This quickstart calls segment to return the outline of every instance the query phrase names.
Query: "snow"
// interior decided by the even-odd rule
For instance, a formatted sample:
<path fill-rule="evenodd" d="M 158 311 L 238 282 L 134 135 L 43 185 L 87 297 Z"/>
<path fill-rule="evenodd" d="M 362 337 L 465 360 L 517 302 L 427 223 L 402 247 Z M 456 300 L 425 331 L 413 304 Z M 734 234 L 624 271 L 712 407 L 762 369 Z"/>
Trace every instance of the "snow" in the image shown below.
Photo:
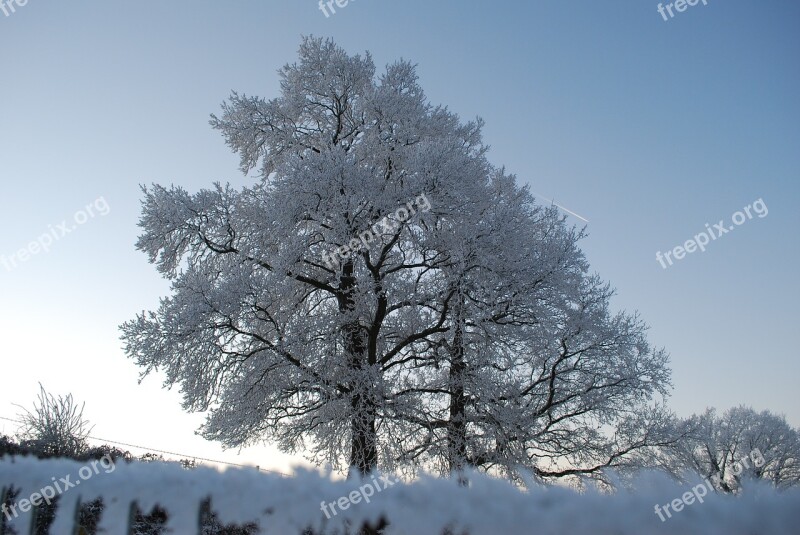
<path fill-rule="evenodd" d="M 751 483 L 740 496 L 708 494 L 702 503 L 695 502 L 662 523 L 654 511 L 655 504 L 668 504 L 691 489 L 691 485 L 681 485 L 654 473 L 636 481 L 636 491 L 607 494 L 592 490 L 581 493 L 562 487 L 537 487 L 524 492 L 505 481 L 479 474 L 470 474 L 470 488 L 459 487 L 455 480 L 426 476 L 412 482 L 383 483 L 367 502 L 352 504 L 327 520 L 320 503 L 331 503 L 373 481 L 334 480 L 328 474 L 300 470 L 290 478 L 261 473 L 254 469 L 232 469 L 222 472 L 204 466 L 189 471 L 173 463 L 120 463 L 83 480 L 77 474 L 86 464 L 64 460 L 37 460 L 32 458 L 0 459 L 0 486 L 11 484 L 21 489 L 17 502 L 68 474 L 81 484 L 64 492 L 52 533 L 68 533 L 77 499 L 85 502 L 101 496 L 107 505 L 100 524 L 108 534 L 125 534 L 130 503 L 135 500 L 146 513 L 157 503 L 170 513 L 168 528 L 179 534 L 196 533 L 199 504 L 210 495 L 213 507 L 224 524 L 256 521 L 271 533 L 292 534 L 309 527 L 320 533 L 342 532 L 347 524 L 357 525 L 365 521 L 375 522 L 384 514 L 391 522 L 386 534 L 441 534 L 445 528 L 472 535 L 519 534 L 689 534 L 795 534 L 800 521 L 800 492 L 795 489 L 778 492 L 764 483 Z M 10 524 L 23 534 L 31 517 L 28 512 Z"/>

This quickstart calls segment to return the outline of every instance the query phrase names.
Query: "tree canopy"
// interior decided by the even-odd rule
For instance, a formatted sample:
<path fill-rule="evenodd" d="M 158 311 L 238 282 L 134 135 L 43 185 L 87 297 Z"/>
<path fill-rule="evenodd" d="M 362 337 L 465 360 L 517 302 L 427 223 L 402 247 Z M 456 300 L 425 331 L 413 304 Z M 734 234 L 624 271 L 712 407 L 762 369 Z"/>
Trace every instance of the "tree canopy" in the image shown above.
<path fill-rule="evenodd" d="M 465 122 L 446 108 L 428 103 L 412 64 L 399 60 L 378 76 L 370 55 L 350 55 L 329 40 L 304 38 L 297 62 L 281 69 L 281 94 L 271 100 L 234 93 L 211 122 L 240 157 L 242 172 L 257 171 L 252 185 L 240 188 L 219 184 L 192 194 L 176 186 L 143 188 L 142 233 L 136 245 L 173 285 L 157 311 L 144 312 L 122 326 L 126 351 L 144 371 L 164 370 L 167 385 L 180 385 L 185 410 L 209 412 L 201 434 L 232 448 L 270 440 L 289 453 L 304 451 L 313 460 L 366 473 L 379 467 L 413 471 L 428 467 L 454 473 L 468 466 L 500 471 L 512 477 L 527 469 L 541 477 L 596 476 L 606 467 L 637 466 L 646 461 L 650 450 L 671 441 L 669 415 L 658 401 L 670 387 L 667 354 L 647 344 L 645 324 L 634 314 L 610 312 L 611 287 L 590 271 L 578 244 L 584 233 L 569 226 L 553 206 L 541 206 L 514 176 L 488 162 L 479 119 Z"/>

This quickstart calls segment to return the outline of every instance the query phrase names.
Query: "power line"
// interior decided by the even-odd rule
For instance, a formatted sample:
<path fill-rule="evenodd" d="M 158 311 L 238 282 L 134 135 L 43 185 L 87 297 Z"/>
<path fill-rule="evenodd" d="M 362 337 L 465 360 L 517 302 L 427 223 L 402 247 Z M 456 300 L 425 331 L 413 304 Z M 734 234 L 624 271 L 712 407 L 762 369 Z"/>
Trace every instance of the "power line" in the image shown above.
<path fill-rule="evenodd" d="M 100 442 L 118 445 L 154 452 L 180 457 L 187 459 L 191 459 L 209 462 L 243 468 L 253 468 L 253 466 L 246 465 L 211 459 L 182 453 L 178 453 L 159 449 L 145 446 L 140 446 L 98 437 L 88 436 L 86 438 Z M 260 471 L 278 474 L 285 477 L 289 477 L 288 475 L 279 471 L 261 468 L 258 466 L 254 467 Z M 23 424 L 25 422 L 1 416 L 0 419 L 19 424 Z"/>

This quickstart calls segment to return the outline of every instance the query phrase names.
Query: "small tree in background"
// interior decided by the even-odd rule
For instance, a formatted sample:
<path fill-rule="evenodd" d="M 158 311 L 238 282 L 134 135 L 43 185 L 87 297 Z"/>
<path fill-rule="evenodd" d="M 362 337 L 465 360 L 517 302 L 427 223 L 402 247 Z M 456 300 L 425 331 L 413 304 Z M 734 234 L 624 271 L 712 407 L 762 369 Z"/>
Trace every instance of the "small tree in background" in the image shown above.
<path fill-rule="evenodd" d="M 24 445 L 39 452 L 44 457 L 77 457 L 88 448 L 87 438 L 90 431 L 89 422 L 82 417 L 85 404 L 77 405 L 71 394 L 56 397 L 46 391 L 41 383 L 38 404 L 34 403 L 32 412 L 20 406 L 25 412 L 19 415 L 22 425 L 18 434 Z"/>
<path fill-rule="evenodd" d="M 693 472 L 711 480 L 718 491 L 728 493 L 736 493 L 740 491 L 744 479 L 750 478 L 769 482 L 780 490 L 800 485 L 800 433 L 789 425 L 784 417 L 767 411 L 757 412 L 750 407 L 740 406 L 728 410 L 721 414 L 711 408 L 682 422 L 685 437 L 674 448 L 668 469 L 679 479 L 686 472 Z"/>

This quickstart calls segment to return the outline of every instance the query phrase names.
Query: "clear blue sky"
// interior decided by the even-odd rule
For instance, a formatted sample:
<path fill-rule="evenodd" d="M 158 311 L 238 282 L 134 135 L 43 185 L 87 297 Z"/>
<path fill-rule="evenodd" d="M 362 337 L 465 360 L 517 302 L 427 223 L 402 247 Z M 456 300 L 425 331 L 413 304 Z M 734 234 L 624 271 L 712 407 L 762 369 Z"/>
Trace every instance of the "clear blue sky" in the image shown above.
<path fill-rule="evenodd" d="M 45 233 L 59 239 L 9 270 L 0 263 L 0 356 L 0 416 L 11 416 L 34 399 L 39 380 L 52 392 L 70 392 L 85 402 L 97 436 L 198 455 L 284 468 L 289 459 L 264 448 L 228 453 L 192 434 L 203 418 L 181 412 L 178 393 L 162 391 L 158 377 L 137 385 L 138 369 L 123 356 L 117 326 L 143 309 L 154 309 L 169 287 L 135 248 L 141 183 L 175 183 L 194 191 L 215 181 L 250 182 L 208 119 L 232 90 L 269 97 L 278 95 L 277 68 L 294 60 L 302 34 L 331 37 L 352 53 L 370 51 L 379 67 L 402 57 L 418 63 L 422 84 L 432 102 L 445 104 L 465 118 L 484 117 L 492 162 L 505 165 L 537 193 L 589 219 L 584 247 L 593 268 L 618 288 L 616 307 L 639 311 L 652 328 L 651 340 L 671 353 L 675 389 L 670 406 L 683 417 L 712 405 L 721 409 L 741 404 L 785 414 L 793 426 L 800 425 L 798 340 L 800 189 L 800 4 L 791 0 L 707 0 L 664 22 L 654 0 L 491 2 L 353 0 L 327 19 L 314 0 L 129 2 L 89 0 L 77 2 L 30 1 L 6 17 L 0 10 L 0 216 L 0 254 L 8 258 Z M 664 270 L 655 258 L 723 219 L 729 227 L 733 213 L 762 198 L 769 215 L 756 217 Z M 77 215 L 82 224 L 62 237 L 59 224 L 95 202 L 95 216 Z M 13 432 L 14 425 L 0 420 L 0 432 Z"/>

